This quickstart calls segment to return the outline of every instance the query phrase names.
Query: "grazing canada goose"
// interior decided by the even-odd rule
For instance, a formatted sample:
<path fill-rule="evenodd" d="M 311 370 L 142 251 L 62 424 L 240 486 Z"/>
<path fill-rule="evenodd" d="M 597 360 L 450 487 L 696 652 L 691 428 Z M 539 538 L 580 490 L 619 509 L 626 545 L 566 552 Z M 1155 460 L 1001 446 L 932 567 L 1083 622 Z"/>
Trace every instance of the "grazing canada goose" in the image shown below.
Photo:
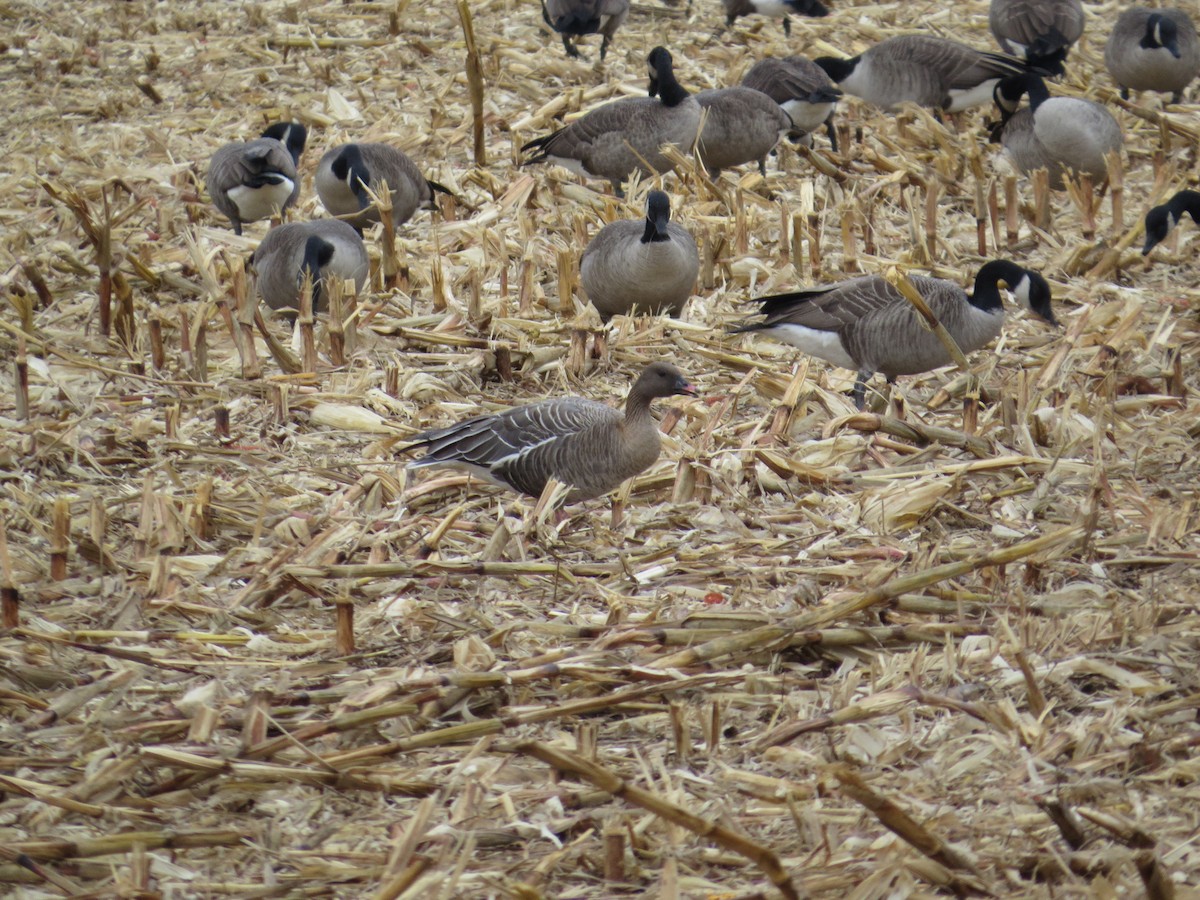
<path fill-rule="evenodd" d="M 629 0 L 542 0 L 542 11 L 544 22 L 561 35 L 564 47 L 569 57 L 582 58 L 571 38 L 598 33 L 603 35 L 599 56 L 604 60 L 608 48 L 616 32 L 624 22 L 628 14 L 630 6 Z"/>
<path fill-rule="evenodd" d="M 306 127 L 297 123 L 274 123 L 259 138 L 249 142 L 232 142 L 218 149 L 211 159 L 205 185 L 215 207 L 229 218 L 236 234 L 241 235 L 243 223 L 265 219 L 295 203 L 301 190 L 296 168 L 307 139 Z"/>
<path fill-rule="evenodd" d="M 733 333 L 765 331 L 775 338 L 840 367 L 857 370 L 858 376 L 853 392 L 857 407 L 863 408 L 866 382 L 873 373 L 882 372 L 890 384 L 899 375 L 916 374 L 950 364 L 952 360 L 942 343 L 906 298 L 881 275 L 853 278 L 825 287 L 756 299 L 766 319 L 737 328 Z M 965 354 L 981 348 L 998 336 L 1005 317 L 999 287 L 1004 285 L 1022 306 L 1057 326 L 1050 304 L 1050 288 L 1042 276 L 1008 261 L 992 260 L 979 269 L 971 296 L 952 281 L 927 277 L 911 277 L 911 282 Z"/>
<path fill-rule="evenodd" d="M 1002 49 L 1009 54 L 1020 56 L 1050 74 L 1063 75 L 1063 64 L 1070 48 L 1081 36 L 1084 30 L 1084 15 L 1081 0 L 991 0 L 989 11 L 990 30 Z"/>
<path fill-rule="evenodd" d="M 1139 6 L 1124 10 L 1119 17 L 1105 47 L 1105 63 L 1109 72 L 1120 87 L 1122 98 L 1128 99 L 1130 89 L 1173 93 L 1172 103 L 1180 103 L 1184 89 L 1200 72 L 1200 43 L 1195 26 L 1188 14 L 1182 10 L 1172 8 L 1152 9 Z"/>
<path fill-rule="evenodd" d="M 1123 138 L 1119 124 L 1102 104 L 1079 98 L 1051 97 L 1043 80 L 1037 75 L 1029 73 L 1001 80 L 995 87 L 995 99 L 1004 119 L 997 130 L 1006 153 L 1018 170 L 1026 174 L 1040 168 L 1048 169 L 1051 188 L 1064 188 L 1064 175 L 1068 170 L 1091 175 L 1098 182 L 1107 179 L 1107 154 L 1122 149 Z M 1021 96 L 1026 93 L 1030 96 L 1030 106 L 1017 110 Z"/>
<path fill-rule="evenodd" d="M 737 17 L 758 14 L 782 19 L 785 34 L 790 35 L 790 22 L 789 17 L 791 13 L 812 17 L 826 17 L 829 11 L 819 0 L 722 0 L 726 15 L 726 27 L 732 26 Z"/>
<path fill-rule="evenodd" d="M 1152 208 L 1145 216 L 1145 229 L 1146 239 L 1142 255 L 1148 255 L 1155 246 L 1166 238 L 1168 234 L 1179 222 L 1185 213 L 1190 215 L 1195 223 L 1200 224 L 1200 192 L 1189 190 L 1180 190 L 1167 203 Z"/>
<path fill-rule="evenodd" d="M 582 256 L 580 266 L 581 283 L 589 299 L 605 322 L 614 315 L 631 313 L 680 315 L 693 290 L 699 270 L 699 258 L 695 240 L 681 225 L 670 221 L 670 203 L 667 195 L 660 191 L 651 191 L 647 198 L 645 219 L 614 221 L 601 229 L 589 243 Z"/>
<path fill-rule="evenodd" d="M 714 178 L 723 169 L 757 161 L 761 175 L 766 176 L 766 158 L 781 138 L 792 126 L 791 120 L 778 103 L 759 91 L 741 86 L 701 91 L 695 95 L 696 102 L 706 111 L 696 147 L 697 157 Z"/>
<path fill-rule="evenodd" d="M 657 460 L 661 448 L 659 428 L 649 409 L 652 399 L 680 394 L 695 395 L 696 391 L 674 365 L 660 362 L 646 366 L 628 394 L 624 414 L 606 404 L 578 397 L 557 398 L 512 408 L 497 414 L 478 416 L 447 427 L 418 433 L 405 451 L 425 447 L 426 455 L 410 464 L 410 468 L 448 466 L 467 470 L 493 484 L 537 497 L 552 477 L 571 486 L 569 501 L 598 497 L 645 470 Z"/>
<path fill-rule="evenodd" d="M 824 70 L 805 57 L 796 55 L 783 58 L 767 58 L 756 63 L 744 76 L 742 86 L 763 92 L 781 106 L 793 123 L 788 136 L 794 141 L 801 141 L 824 123 L 834 152 L 838 149 L 833 117 L 837 102 L 843 95 Z"/>
<path fill-rule="evenodd" d="M 370 195 L 377 192 L 386 180 L 391 197 L 393 226 L 397 228 L 409 220 L 418 208 L 433 208 L 433 192 L 451 193 L 447 188 L 424 177 L 415 164 L 404 152 L 388 144 L 376 143 L 352 143 L 335 147 L 326 152 L 319 162 L 315 178 L 315 187 L 323 205 L 330 214 L 346 221 L 360 231 L 368 224 L 380 221 L 380 214 Z"/>
<path fill-rule="evenodd" d="M 847 92 L 887 110 L 893 110 L 906 101 L 923 106 L 955 112 L 990 101 L 994 85 L 1001 78 L 1026 71 L 1030 66 L 1017 58 L 977 50 L 956 41 L 922 35 L 904 35 L 886 39 L 858 56 L 845 59 L 821 57 L 813 61 Z"/>
<path fill-rule="evenodd" d="M 621 99 L 604 104 L 552 134 L 530 141 L 521 148 L 521 152 L 538 151 L 522 165 L 550 161 L 581 175 L 609 179 L 618 198 L 624 196 L 620 183 L 636 170 L 649 174 L 665 174 L 675 166 L 659 149 L 665 144 L 674 144 L 683 151 L 690 149 L 695 140 L 701 117 L 701 107 L 675 79 L 670 53 L 664 47 L 655 47 L 648 56 L 650 75 L 649 97 Z"/>
<path fill-rule="evenodd" d="M 251 265 L 256 274 L 259 293 L 270 308 L 298 310 L 301 285 L 306 274 L 311 278 L 314 310 L 324 310 L 326 303 L 323 282 L 330 277 L 340 280 L 354 279 L 356 289 L 361 290 L 369 272 L 369 260 L 363 240 L 352 226 L 335 218 L 287 224 L 270 230 L 251 257 Z"/>

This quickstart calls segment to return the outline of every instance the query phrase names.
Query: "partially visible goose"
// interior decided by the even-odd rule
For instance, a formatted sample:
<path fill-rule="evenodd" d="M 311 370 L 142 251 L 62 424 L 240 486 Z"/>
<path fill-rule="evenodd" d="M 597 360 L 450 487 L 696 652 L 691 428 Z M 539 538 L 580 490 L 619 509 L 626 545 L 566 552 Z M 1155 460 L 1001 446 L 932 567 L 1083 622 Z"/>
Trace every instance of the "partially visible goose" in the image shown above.
<path fill-rule="evenodd" d="M 630 4 L 629 0 L 542 0 L 542 11 L 544 22 L 561 35 L 564 47 L 569 57 L 582 58 L 571 38 L 598 33 L 603 35 L 600 51 L 601 60 L 605 58 L 610 43 L 628 15 Z"/>
<path fill-rule="evenodd" d="M 1185 214 L 1190 214 L 1194 222 L 1200 225 L 1200 192 L 1189 190 L 1180 190 L 1165 204 L 1154 207 L 1145 215 L 1145 229 L 1146 239 L 1142 255 L 1148 255 L 1155 246 L 1166 238 L 1169 233 L 1179 222 Z"/>
<path fill-rule="evenodd" d="M 331 148 L 320 160 L 315 178 L 315 187 L 323 205 L 330 214 L 346 221 L 360 231 L 368 224 L 380 221 L 380 214 L 368 191 L 378 193 L 382 182 L 386 181 L 391 195 L 393 225 L 397 228 L 409 220 L 418 208 L 434 208 L 433 192 L 451 193 L 447 188 L 424 177 L 414 162 L 400 149 L 384 143 L 351 143 Z"/>
<path fill-rule="evenodd" d="M 741 86 L 763 92 L 781 106 L 792 122 L 789 137 L 794 141 L 802 140 L 824 123 L 833 149 L 837 151 L 837 141 L 833 121 L 833 115 L 842 93 L 824 70 L 805 57 L 796 55 L 783 58 L 766 58 L 756 63 L 744 76 Z"/>
<path fill-rule="evenodd" d="M 218 149 L 211 159 L 206 179 L 206 188 L 215 207 L 229 218 L 236 234 L 241 235 L 244 223 L 268 218 L 294 204 L 300 194 L 300 180 L 297 174 L 298 161 L 306 143 L 307 131 L 303 125 L 295 123 L 275 123 L 266 129 L 260 138 L 249 142 L 232 142 Z"/>
<path fill-rule="evenodd" d="M 311 278 L 314 310 L 323 310 L 326 306 L 324 281 L 331 278 L 342 280 L 353 279 L 358 290 L 362 289 L 369 271 L 369 259 L 363 240 L 352 226 L 335 218 L 287 224 L 269 231 L 251 257 L 251 265 L 256 274 L 259 293 L 270 308 L 298 310 L 301 285 L 306 274 Z"/>
<path fill-rule="evenodd" d="M 941 342 L 906 298 L 881 275 L 853 278 L 822 288 L 758 298 L 765 320 L 735 328 L 734 333 L 764 331 L 775 338 L 840 367 L 858 371 L 854 392 L 856 406 L 863 408 L 866 382 L 874 372 L 882 372 L 891 384 L 898 375 L 916 374 L 951 364 L 952 360 Z M 970 296 L 954 281 L 918 276 L 910 280 L 964 353 L 969 353 L 990 343 L 1000 332 L 1004 317 L 1000 286 L 1005 286 L 1021 305 L 1052 324 L 1058 325 L 1051 308 L 1049 286 L 1040 275 L 1008 261 L 992 260 L 978 271 Z"/>
<path fill-rule="evenodd" d="M 646 366 L 628 394 L 624 413 L 605 404 L 580 397 L 556 398 L 513 408 L 497 414 L 478 416 L 447 427 L 419 433 L 405 451 L 425 447 L 426 455 L 410 464 L 410 468 L 446 466 L 464 469 L 493 484 L 531 495 L 540 495 L 551 477 L 570 485 L 569 501 L 598 497 L 645 470 L 657 460 L 661 449 L 659 429 L 650 409 L 652 399 L 680 394 L 695 395 L 696 391 L 675 366 L 661 362 Z"/>
<path fill-rule="evenodd" d="M 580 266 L 581 283 L 589 299 L 606 321 L 614 315 L 631 313 L 680 315 L 693 290 L 699 270 L 699 257 L 695 240 L 681 225 L 670 221 L 670 203 L 667 195 L 659 190 L 648 193 L 645 219 L 615 221 L 603 227 L 589 243 L 582 256 Z"/>
<path fill-rule="evenodd" d="M 956 41 L 923 35 L 903 35 L 886 39 L 857 56 L 846 59 L 822 56 L 813 61 L 847 92 L 887 110 L 893 110 L 905 102 L 955 112 L 990 101 L 994 85 L 1001 78 L 1026 71 L 1029 64 L 1014 57 L 980 51 Z"/>
<path fill-rule="evenodd" d="M 1063 74 L 1063 64 L 1070 48 L 1083 34 L 1085 21 L 1081 0 L 991 0 L 989 11 L 990 30 L 1002 49 L 1009 54 L 1020 56 L 1051 74 Z"/>
<path fill-rule="evenodd" d="M 790 35 L 790 24 L 789 15 L 793 13 L 811 17 L 823 17 L 828 15 L 829 9 L 817 0 L 722 0 L 726 15 L 726 27 L 732 26 L 737 17 L 758 14 L 782 19 L 785 34 Z"/>
<path fill-rule="evenodd" d="M 1064 175 L 1068 170 L 1091 175 L 1098 183 L 1107 179 L 1106 153 L 1122 149 L 1123 139 L 1119 124 L 1105 107 L 1093 101 L 1077 98 L 1051 97 L 1043 80 L 1033 73 L 1003 79 L 995 88 L 995 99 L 1004 119 L 998 129 L 1000 140 L 1006 153 L 1020 171 L 1026 174 L 1040 168 L 1048 169 L 1052 188 L 1064 188 Z M 1020 98 L 1025 92 L 1030 96 L 1030 106 L 1017 110 Z"/>
<path fill-rule="evenodd" d="M 1171 8 L 1153 9 L 1139 6 L 1124 10 L 1119 17 L 1105 47 L 1105 63 L 1109 72 L 1120 87 L 1122 98 L 1128 99 L 1130 89 L 1173 93 L 1173 103 L 1180 103 L 1184 89 L 1200 72 L 1200 43 L 1195 26 L 1188 14 L 1182 10 Z"/>
<path fill-rule="evenodd" d="M 766 176 L 766 158 L 781 138 L 792 126 L 791 119 L 777 103 L 760 91 L 740 86 L 701 91 L 695 95 L 696 102 L 706 111 L 696 147 L 697 156 L 711 175 L 716 176 L 721 170 L 750 162 L 757 162 L 761 175 Z"/>
<path fill-rule="evenodd" d="M 674 164 L 659 151 L 664 144 L 673 144 L 686 153 L 695 141 L 701 117 L 701 107 L 675 79 L 670 53 L 664 47 L 655 47 L 647 58 L 650 74 L 649 97 L 621 99 L 604 104 L 552 134 L 530 141 L 521 148 L 521 152 L 536 151 L 523 165 L 550 161 L 581 175 L 609 179 L 618 198 L 624 196 L 620 183 L 636 170 L 651 175 L 672 171 Z"/>

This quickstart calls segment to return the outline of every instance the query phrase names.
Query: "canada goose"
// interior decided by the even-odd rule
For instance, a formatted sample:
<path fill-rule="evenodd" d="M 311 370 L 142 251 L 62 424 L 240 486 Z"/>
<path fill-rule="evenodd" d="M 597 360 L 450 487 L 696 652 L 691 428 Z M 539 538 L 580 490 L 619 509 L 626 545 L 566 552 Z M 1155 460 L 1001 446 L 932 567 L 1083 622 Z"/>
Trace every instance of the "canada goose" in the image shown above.
<path fill-rule="evenodd" d="M 826 17 L 829 11 L 819 0 L 722 0 L 726 15 L 726 27 L 732 26 L 735 20 L 741 16 L 759 14 L 782 19 L 785 34 L 790 35 L 790 24 L 789 15 L 793 13 L 811 17 Z"/>
<path fill-rule="evenodd" d="M 1173 93 L 1172 103 L 1180 103 L 1184 89 L 1200 72 L 1200 41 L 1191 18 L 1183 10 L 1171 8 L 1153 9 L 1139 6 L 1124 10 L 1119 17 L 1105 47 L 1104 57 L 1107 69 L 1121 89 L 1121 98 L 1128 99 L 1130 89 Z"/>
<path fill-rule="evenodd" d="M 744 76 L 742 86 L 763 92 L 782 107 L 793 123 L 788 136 L 794 141 L 802 140 L 824 123 L 834 152 L 838 149 L 833 117 L 837 102 L 843 95 L 824 70 L 805 57 L 796 55 L 783 58 L 766 58 L 756 63 Z"/>
<path fill-rule="evenodd" d="M 319 163 L 315 178 L 316 191 L 329 214 L 343 219 L 360 231 L 368 224 L 380 221 L 380 214 L 370 195 L 379 191 L 382 182 L 386 181 L 391 195 L 393 225 L 397 228 L 409 220 L 418 208 L 433 208 L 433 192 L 451 193 L 447 188 L 424 177 L 415 164 L 404 152 L 393 146 L 381 143 L 351 143 L 332 148 L 324 154 Z"/>
<path fill-rule="evenodd" d="M 211 159 L 206 179 L 206 186 L 214 206 L 229 218 L 236 234 L 241 235 L 244 223 L 268 218 L 294 204 L 299 197 L 300 183 L 296 168 L 307 139 L 307 129 L 299 123 L 274 123 L 259 138 L 249 142 L 232 142 L 218 149 Z"/>
<path fill-rule="evenodd" d="M 323 281 L 329 277 L 341 280 L 353 279 L 358 290 L 362 288 L 369 271 L 369 259 L 362 239 L 354 228 L 345 222 L 333 218 L 283 225 L 269 231 L 251 257 L 251 265 L 256 274 L 259 293 L 270 308 L 298 310 L 301 285 L 306 274 L 311 278 L 314 310 L 323 310 L 326 305 Z"/>
<path fill-rule="evenodd" d="M 697 393 L 675 366 L 660 362 L 646 366 L 628 394 L 624 413 L 603 403 L 577 397 L 549 399 L 417 434 L 404 451 L 425 447 L 426 455 L 410 464 L 410 468 L 448 466 L 467 470 L 493 484 L 537 497 L 552 477 L 573 487 L 567 498 L 573 501 L 601 496 L 651 466 L 660 454 L 660 431 L 649 409 L 652 399 L 680 394 L 693 395 Z"/>
<path fill-rule="evenodd" d="M 1001 78 L 1026 71 L 1029 64 L 1016 58 L 977 50 L 956 41 L 922 35 L 904 35 L 885 39 L 858 56 L 845 59 L 821 57 L 813 61 L 847 92 L 887 110 L 893 110 L 906 101 L 923 106 L 955 112 L 992 100 L 993 85 Z"/>
<path fill-rule="evenodd" d="M 569 57 L 582 58 L 571 38 L 586 35 L 601 33 L 603 37 L 599 56 L 604 59 L 610 43 L 628 15 L 630 5 L 629 0 L 542 0 L 542 11 L 544 22 L 561 35 L 564 47 Z"/>
<path fill-rule="evenodd" d="M 617 197 L 624 197 L 621 182 L 636 170 L 649 174 L 665 174 L 675 166 L 659 149 L 670 142 L 686 152 L 694 144 L 701 117 L 700 106 L 677 81 L 673 72 L 671 55 L 664 47 L 655 47 L 648 56 L 650 79 L 649 98 L 622 98 L 597 107 L 558 131 L 526 143 L 520 151 L 538 151 L 522 165 L 550 161 L 581 175 L 608 179 Z"/>
<path fill-rule="evenodd" d="M 1050 74 L 1063 74 L 1063 64 L 1070 48 L 1081 36 L 1084 30 L 1084 15 L 1081 0 L 991 0 L 989 11 L 990 30 L 1002 49 L 1009 54 L 1020 56 Z"/>
<path fill-rule="evenodd" d="M 766 176 L 766 157 L 792 125 L 790 118 L 778 104 L 760 91 L 739 86 L 701 91 L 695 95 L 696 102 L 706 111 L 696 147 L 697 157 L 714 178 L 723 169 L 757 161 L 761 175 Z"/>
<path fill-rule="evenodd" d="M 695 240 L 681 225 L 670 221 L 670 203 L 667 195 L 659 190 L 648 193 L 645 219 L 615 221 L 603 227 L 589 243 L 582 256 L 580 264 L 581 283 L 589 299 L 605 321 L 615 315 L 632 313 L 679 315 L 692 292 L 699 270 L 699 258 Z"/>
<path fill-rule="evenodd" d="M 771 336 L 840 367 L 857 370 L 858 376 L 853 392 L 857 407 L 863 408 L 866 382 L 874 372 L 884 373 L 890 384 L 899 375 L 915 374 L 951 364 L 952 360 L 942 343 L 907 299 L 881 275 L 858 277 L 821 288 L 756 299 L 766 319 L 734 329 L 733 333 L 767 331 Z M 1003 284 L 1022 306 L 1054 325 L 1058 325 L 1050 306 L 1050 288 L 1042 276 L 1008 261 L 992 260 L 979 269 L 971 296 L 953 281 L 917 276 L 910 281 L 965 354 L 985 346 L 999 334 L 1004 316 L 999 288 Z"/>
<path fill-rule="evenodd" d="M 1167 203 L 1151 208 L 1145 216 L 1145 229 L 1146 239 L 1142 255 L 1148 255 L 1155 246 L 1166 238 L 1168 234 L 1179 222 L 1185 213 L 1190 215 L 1195 223 L 1200 224 L 1200 192 L 1189 190 L 1180 190 Z"/>
<path fill-rule="evenodd" d="M 1064 174 L 1069 170 L 1090 175 L 1099 182 L 1107 178 L 1107 154 L 1122 149 L 1123 139 L 1120 126 L 1110 112 L 1101 104 L 1080 98 L 1051 97 L 1043 80 L 1037 75 L 1029 73 L 1001 80 L 995 87 L 995 99 L 1003 118 L 998 130 L 999 138 L 1007 154 L 1017 169 L 1026 174 L 1040 168 L 1048 169 L 1051 188 L 1064 188 Z M 1030 106 L 1017 110 L 1019 101 L 1023 93 L 1029 93 Z"/>

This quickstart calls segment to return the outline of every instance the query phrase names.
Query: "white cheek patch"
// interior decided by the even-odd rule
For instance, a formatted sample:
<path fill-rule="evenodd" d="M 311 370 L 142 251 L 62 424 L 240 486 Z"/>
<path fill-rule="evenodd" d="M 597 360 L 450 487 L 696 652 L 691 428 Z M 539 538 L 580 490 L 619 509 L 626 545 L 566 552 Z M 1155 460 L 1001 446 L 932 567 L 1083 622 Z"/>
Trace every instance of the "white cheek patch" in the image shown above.
<path fill-rule="evenodd" d="M 858 370 L 858 365 L 845 350 L 838 334 L 834 332 L 822 331 L 794 324 L 779 324 L 770 328 L 768 334 L 780 341 L 795 346 L 808 354 L 822 359 L 834 365 L 851 370 Z"/>
<path fill-rule="evenodd" d="M 1018 283 L 1014 286 L 1010 287 L 1010 292 L 1022 308 L 1027 310 L 1031 309 L 1030 297 L 1031 287 L 1031 280 L 1027 275 L 1023 275 Z"/>
<path fill-rule="evenodd" d="M 240 185 L 228 191 L 229 199 L 235 204 L 243 221 L 255 221 L 268 218 L 283 207 L 290 197 L 295 183 L 290 179 L 282 176 L 278 184 L 270 184 L 257 188 Z"/>

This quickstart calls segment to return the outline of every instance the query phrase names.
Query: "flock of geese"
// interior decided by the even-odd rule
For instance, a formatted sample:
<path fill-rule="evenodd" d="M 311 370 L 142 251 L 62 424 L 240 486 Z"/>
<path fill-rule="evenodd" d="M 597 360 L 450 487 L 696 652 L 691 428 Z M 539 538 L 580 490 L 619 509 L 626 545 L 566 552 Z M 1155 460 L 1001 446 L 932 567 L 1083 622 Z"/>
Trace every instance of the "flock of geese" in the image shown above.
<path fill-rule="evenodd" d="M 782 137 L 810 143 L 823 125 L 836 151 L 833 113 L 844 92 L 889 111 L 911 102 L 942 115 L 993 101 L 1002 116 L 992 135 L 1023 174 L 1046 168 L 1052 188 L 1062 188 L 1069 174 L 1106 178 L 1108 156 L 1122 149 L 1121 128 L 1105 106 L 1087 99 L 1052 96 L 1046 80 L 1062 73 L 1071 47 L 1084 30 L 1081 0 L 992 0 L 988 22 L 1003 53 L 986 52 L 949 39 L 923 35 L 893 36 L 850 58 L 769 58 L 755 63 L 739 86 L 690 93 L 676 78 L 670 51 L 658 46 L 648 55 L 649 95 L 608 102 L 521 148 L 525 165 L 549 162 L 588 178 L 607 180 L 618 198 L 631 175 L 663 176 L 673 170 L 678 154 L 693 151 L 708 173 L 755 162 L 765 176 L 766 159 Z M 600 496 L 646 468 L 660 455 L 659 429 L 650 412 L 652 399 L 696 392 L 676 367 L 659 361 L 645 368 L 628 393 L 624 411 L 578 397 L 555 398 L 419 433 L 405 449 L 426 451 L 413 467 L 454 466 L 516 491 L 538 496 L 552 479 L 567 484 L 571 501 Z M 362 230 L 381 221 L 381 192 L 388 186 L 391 227 L 399 227 L 447 188 L 427 179 L 406 153 L 383 143 L 351 143 L 328 149 L 316 168 L 315 189 L 330 218 L 271 228 L 251 258 L 259 295 L 273 310 L 296 310 L 303 282 L 310 280 L 315 309 L 323 308 L 325 279 L 351 280 L 362 290 L 370 268 Z M 853 398 L 861 409 L 869 377 L 922 373 L 951 363 L 949 352 L 898 289 L 875 274 L 812 289 L 759 298 L 760 316 L 732 333 L 763 333 L 857 374 Z M 651 189 L 644 219 L 610 222 L 595 235 L 580 258 L 580 282 L 604 321 L 618 314 L 680 314 L 695 285 L 700 265 L 696 241 L 672 218 L 669 196 Z M 239 235 L 245 223 L 282 215 L 300 196 L 297 167 L 308 136 L 302 124 L 276 123 L 255 140 L 225 145 L 212 156 L 207 177 L 209 197 Z M 1182 10 L 1135 7 L 1122 12 L 1104 48 L 1105 65 L 1125 98 L 1130 90 L 1164 93 L 1175 103 L 1200 71 L 1200 41 L 1190 17 Z M 1056 326 L 1048 284 L 1042 276 L 1009 260 L 992 260 L 979 268 L 971 294 L 949 280 L 914 276 L 910 282 L 962 350 L 969 353 L 990 343 L 1000 332 L 1004 316 L 1001 290 L 1046 322 Z M 579 57 L 578 39 L 600 33 L 603 59 L 630 10 L 629 0 L 542 0 L 543 19 L 560 37 L 568 55 Z M 1186 214 L 1200 223 L 1200 192 L 1185 190 L 1145 215 L 1147 255 Z M 824 16 L 829 12 L 818 0 L 722 0 L 728 24 L 744 14 L 782 17 L 785 32 L 790 14 Z"/>

